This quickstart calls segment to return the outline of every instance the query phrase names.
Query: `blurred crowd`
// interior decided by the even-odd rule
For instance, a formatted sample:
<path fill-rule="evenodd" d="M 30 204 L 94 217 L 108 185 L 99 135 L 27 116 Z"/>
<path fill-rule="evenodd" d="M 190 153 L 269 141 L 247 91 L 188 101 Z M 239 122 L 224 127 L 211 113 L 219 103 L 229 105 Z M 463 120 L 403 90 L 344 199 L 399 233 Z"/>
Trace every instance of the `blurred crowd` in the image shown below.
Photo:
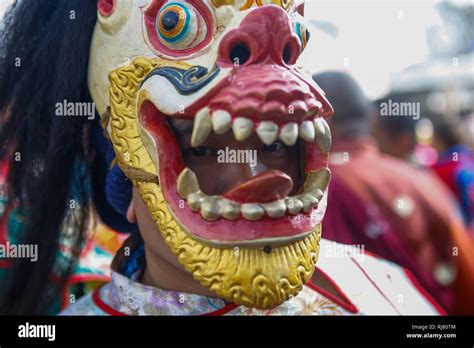
<path fill-rule="evenodd" d="M 358 84 L 350 75 L 340 72 L 323 72 L 313 77 L 325 93 L 336 111 L 329 121 L 333 136 L 333 144 L 329 167 L 333 173 L 329 193 L 327 214 L 323 225 L 323 234 L 325 238 L 352 245 L 362 245 L 367 251 L 400 264 L 451 314 L 465 314 L 474 312 L 474 208 L 474 154 L 473 150 L 474 128 L 474 111 L 472 102 L 467 103 L 455 98 L 460 94 L 444 94 L 433 89 L 422 93 L 391 93 L 377 101 L 368 101 Z"/>

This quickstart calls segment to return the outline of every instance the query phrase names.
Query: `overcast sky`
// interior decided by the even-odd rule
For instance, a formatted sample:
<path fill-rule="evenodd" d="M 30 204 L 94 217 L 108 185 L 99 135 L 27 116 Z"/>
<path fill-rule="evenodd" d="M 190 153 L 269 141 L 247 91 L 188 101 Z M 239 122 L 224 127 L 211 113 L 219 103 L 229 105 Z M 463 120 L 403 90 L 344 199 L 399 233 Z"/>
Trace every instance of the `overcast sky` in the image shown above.
<path fill-rule="evenodd" d="M 428 49 L 426 41 L 426 29 L 431 26 L 441 25 L 441 20 L 435 8 L 436 1 L 345 1 L 333 0 L 329 1 L 309 0 L 306 7 L 306 16 L 309 23 L 320 22 L 328 22 L 334 24 L 337 29 L 337 36 L 335 37 L 310 24 L 311 40 L 303 57 L 304 61 L 311 71 L 317 72 L 330 69 L 346 70 L 353 74 L 369 96 L 373 98 L 378 97 L 387 92 L 391 74 L 404 69 L 409 65 L 426 61 L 428 54 Z"/>

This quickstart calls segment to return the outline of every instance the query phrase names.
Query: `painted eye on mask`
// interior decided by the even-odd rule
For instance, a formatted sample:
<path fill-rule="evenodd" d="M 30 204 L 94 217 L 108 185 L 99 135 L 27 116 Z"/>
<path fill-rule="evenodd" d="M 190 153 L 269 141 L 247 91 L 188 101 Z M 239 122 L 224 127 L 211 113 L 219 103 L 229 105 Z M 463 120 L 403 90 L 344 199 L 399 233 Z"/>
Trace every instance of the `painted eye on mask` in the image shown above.
<path fill-rule="evenodd" d="M 149 38 L 157 52 L 170 56 L 184 56 L 198 51 L 212 39 L 213 22 L 213 18 L 206 6 L 202 1 L 190 1 L 155 1 L 151 7 L 145 13 L 145 19 Z"/>
<path fill-rule="evenodd" d="M 185 48 L 190 46 L 198 38 L 198 15 L 193 8 L 183 3 L 172 2 L 163 7 L 158 14 L 157 19 L 157 30 L 160 40 L 163 44 L 173 48 Z"/>
<path fill-rule="evenodd" d="M 310 33 L 304 24 L 300 22 L 294 22 L 293 25 L 294 29 L 300 40 L 302 47 L 302 51 L 305 49 L 310 38 Z"/>

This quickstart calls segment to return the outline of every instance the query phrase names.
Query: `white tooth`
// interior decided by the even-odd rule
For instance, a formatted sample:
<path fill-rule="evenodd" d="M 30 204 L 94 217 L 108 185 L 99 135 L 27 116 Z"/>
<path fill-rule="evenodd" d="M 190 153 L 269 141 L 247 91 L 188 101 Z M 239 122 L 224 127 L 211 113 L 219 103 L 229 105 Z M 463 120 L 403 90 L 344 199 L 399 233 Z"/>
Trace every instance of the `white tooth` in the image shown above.
<path fill-rule="evenodd" d="M 179 194 L 183 199 L 187 199 L 190 194 L 200 191 L 198 180 L 195 173 L 189 168 L 185 168 L 178 177 L 177 182 L 177 189 Z"/>
<path fill-rule="evenodd" d="M 305 117 L 309 118 L 313 118 L 318 113 L 319 109 L 320 108 L 314 108 L 316 109 L 312 109 L 308 111 L 305 115 Z"/>
<path fill-rule="evenodd" d="M 213 128 L 215 133 L 220 135 L 226 133 L 232 126 L 232 120 L 231 116 L 227 111 L 221 110 L 216 110 L 212 115 L 212 120 Z"/>
<path fill-rule="evenodd" d="M 237 219 L 240 215 L 240 207 L 239 205 L 228 200 L 224 198 L 221 202 L 220 209 L 220 215 L 222 215 L 225 219 L 229 220 L 233 220 Z"/>
<path fill-rule="evenodd" d="M 309 192 L 309 194 L 316 198 L 319 202 L 320 201 L 324 194 L 324 192 L 320 189 L 315 189 L 317 190 L 313 190 Z"/>
<path fill-rule="evenodd" d="M 243 117 L 239 117 L 234 120 L 233 125 L 233 132 L 235 137 L 237 141 L 244 141 L 249 136 L 250 136 L 253 131 L 254 125 L 252 120 Z"/>
<path fill-rule="evenodd" d="M 201 214 L 204 219 L 211 221 L 217 220 L 219 217 L 219 201 L 214 197 L 205 197 L 204 200 L 201 205 Z"/>
<path fill-rule="evenodd" d="M 284 200 L 279 200 L 266 204 L 264 204 L 264 208 L 269 217 L 275 218 L 279 218 L 285 215 L 286 209 L 286 205 Z"/>
<path fill-rule="evenodd" d="M 258 204 L 251 203 L 249 204 L 243 204 L 241 207 L 242 214 L 245 219 L 253 221 L 258 220 L 263 217 L 265 211 L 264 210 L 262 206 Z"/>
<path fill-rule="evenodd" d="M 310 142 L 314 140 L 315 132 L 314 126 L 312 122 L 310 121 L 304 121 L 299 127 L 299 133 L 300 137 L 306 141 L 308 141 Z"/>
<path fill-rule="evenodd" d="M 326 121 L 322 118 L 317 118 L 314 122 L 315 136 L 315 140 L 314 138 L 315 143 L 318 147 L 323 153 L 327 154 L 330 150 L 332 141 L 331 134 L 329 127 Z"/>
<path fill-rule="evenodd" d="M 196 115 L 194 123 L 193 131 L 191 139 L 191 143 L 192 147 L 199 147 L 206 139 L 212 130 L 212 123 L 211 118 L 209 114 L 209 108 L 206 107 L 200 110 Z"/>
<path fill-rule="evenodd" d="M 309 172 L 304 183 L 304 192 L 308 192 L 317 189 L 324 191 L 326 190 L 329 184 L 331 175 L 328 168 L 323 168 L 316 171 Z"/>
<path fill-rule="evenodd" d="M 257 128 L 257 133 L 261 140 L 264 144 L 269 145 L 273 144 L 277 138 L 278 134 L 278 126 L 274 123 L 270 121 L 262 121 Z"/>
<path fill-rule="evenodd" d="M 310 194 L 306 194 L 301 197 L 301 200 L 303 204 L 303 208 L 304 212 L 308 212 L 313 208 L 319 203 L 319 200 L 317 198 Z"/>
<path fill-rule="evenodd" d="M 290 214 L 295 215 L 299 213 L 303 207 L 303 203 L 298 198 L 294 197 L 290 197 L 285 199 L 285 202 L 288 209 L 288 211 Z"/>
<path fill-rule="evenodd" d="M 204 202 L 205 195 L 201 192 L 197 192 L 195 193 L 191 193 L 187 198 L 187 202 L 189 206 L 192 211 L 196 212 L 200 211 L 203 200 Z"/>
<path fill-rule="evenodd" d="M 289 146 L 293 146 L 296 142 L 298 137 L 298 126 L 297 124 L 292 122 L 293 123 L 289 123 L 282 127 L 280 134 L 280 138 L 282 142 Z"/>

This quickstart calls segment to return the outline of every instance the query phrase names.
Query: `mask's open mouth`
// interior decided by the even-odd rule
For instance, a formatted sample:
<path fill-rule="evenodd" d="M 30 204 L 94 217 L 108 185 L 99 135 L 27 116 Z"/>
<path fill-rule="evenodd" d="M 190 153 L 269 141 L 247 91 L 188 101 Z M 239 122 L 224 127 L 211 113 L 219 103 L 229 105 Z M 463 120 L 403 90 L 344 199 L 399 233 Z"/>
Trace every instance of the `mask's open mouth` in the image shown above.
<path fill-rule="evenodd" d="M 156 145 L 160 187 L 177 222 L 193 237 L 205 243 L 220 247 L 269 247 L 287 244 L 306 237 L 321 223 L 326 206 L 326 191 L 331 176 L 327 167 L 327 158 L 331 142 L 331 133 L 323 117 L 332 112 L 330 105 L 315 87 L 303 80 L 297 73 L 286 69 L 266 71 L 261 66 L 257 72 L 248 67 L 216 85 L 210 94 L 212 99 L 204 97 L 180 114 L 166 115 L 158 110 L 150 92 L 141 90 L 138 106 L 140 123 L 144 131 L 150 135 Z M 257 175 L 222 193 L 209 195 L 205 193 L 195 172 L 187 166 L 174 132 L 169 121 L 177 119 L 191 120 L 193 125 L 190 143 L 193 148 L 198 148 L 214 135 L 234 137 L 236 142 L 244 143 L 252 137 L 258 137 L 262 145 L 269 146 L 278 141 L 289 147 L 299 146 L 304 150 L 299 152 L 304 164 L 303 184 L 295 188 L 291 180 L 282 171 L 271 169 Z M 219 172 L 209 174 L 219 181 Z"/>

